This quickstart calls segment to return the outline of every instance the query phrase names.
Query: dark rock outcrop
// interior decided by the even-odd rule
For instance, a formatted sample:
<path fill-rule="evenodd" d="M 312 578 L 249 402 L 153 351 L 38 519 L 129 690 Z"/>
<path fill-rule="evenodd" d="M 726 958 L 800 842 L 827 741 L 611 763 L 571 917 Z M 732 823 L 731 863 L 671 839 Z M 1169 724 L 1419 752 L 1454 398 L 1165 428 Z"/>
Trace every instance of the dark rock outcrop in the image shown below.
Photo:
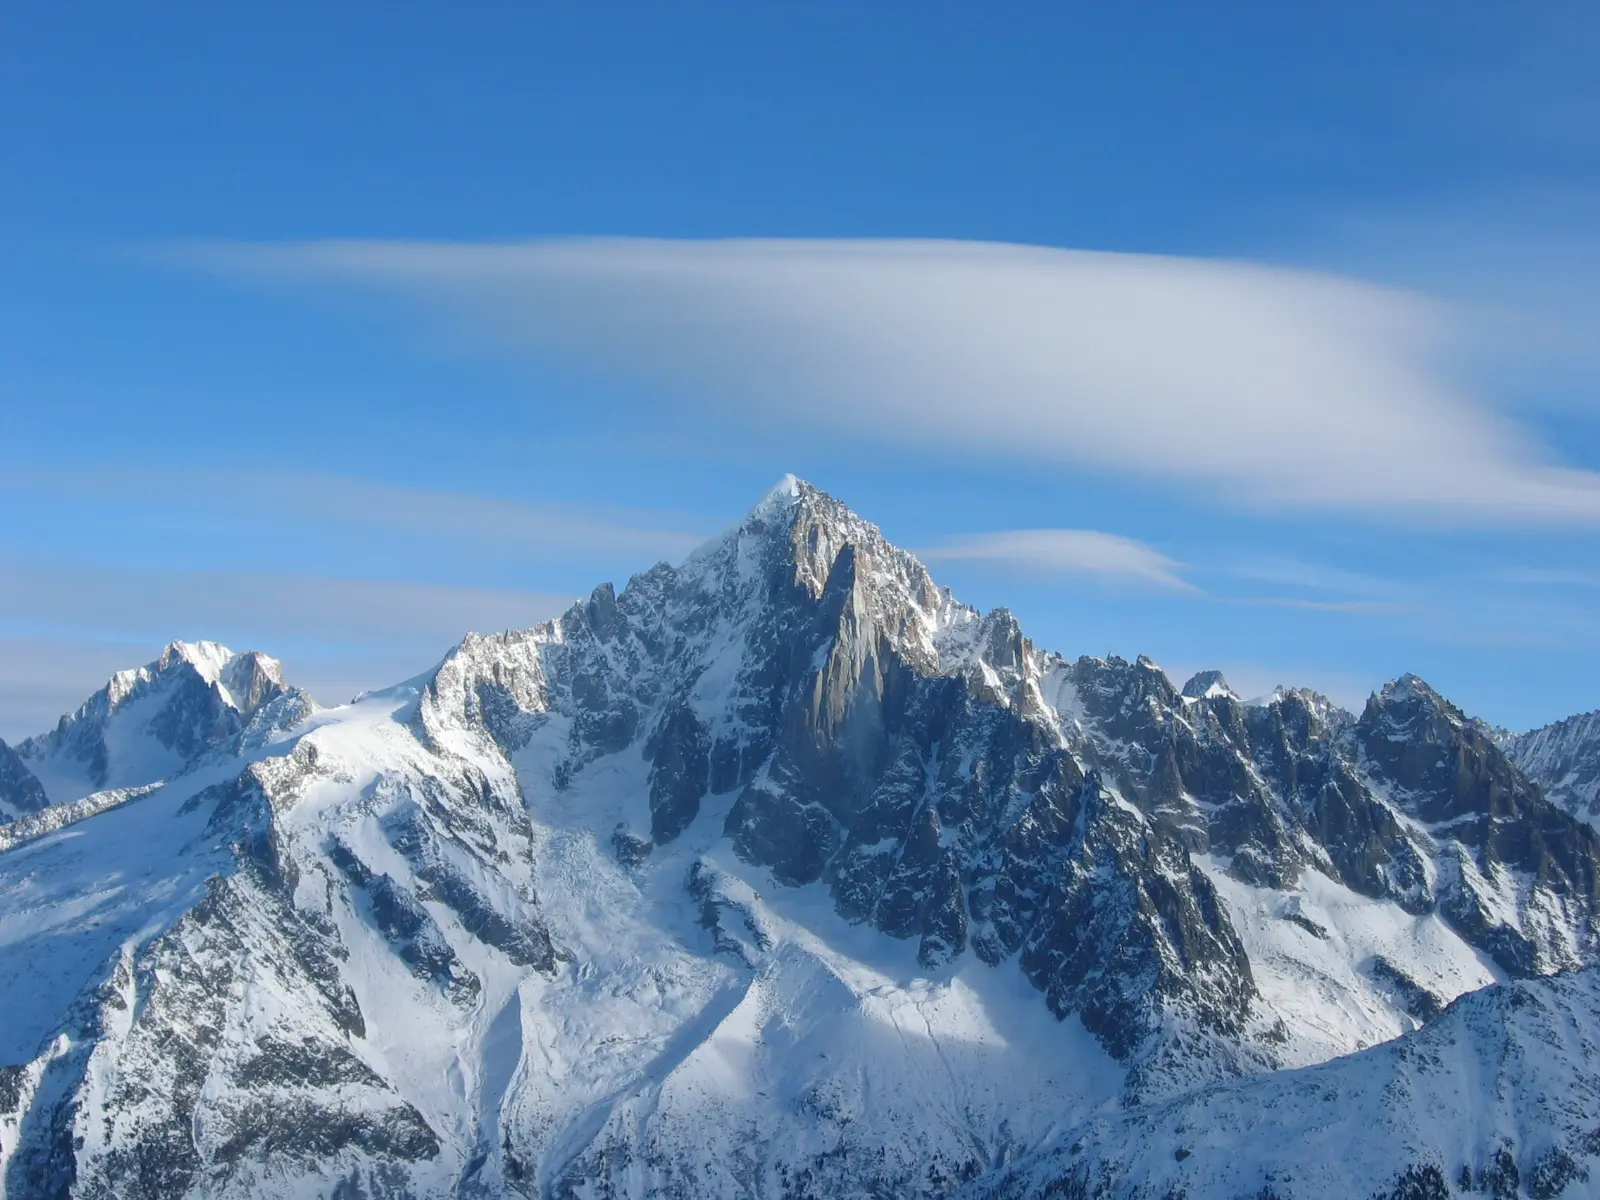
<path fill-rule="evenodd" d="M 14 750 L 0 739 L 0 820 L 10 821 L 42 809 L 49 803 L 41 783 Z"/>

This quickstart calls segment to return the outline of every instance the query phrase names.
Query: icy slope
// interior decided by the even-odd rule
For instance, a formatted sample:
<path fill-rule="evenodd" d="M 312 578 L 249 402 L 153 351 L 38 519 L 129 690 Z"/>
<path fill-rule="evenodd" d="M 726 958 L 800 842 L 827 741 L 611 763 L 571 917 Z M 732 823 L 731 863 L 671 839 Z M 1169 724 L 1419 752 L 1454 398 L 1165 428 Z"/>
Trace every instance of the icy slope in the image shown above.
<path fill-rule="evenodd" d="M 1218 1085 L 1163 1105 L 1100 1117 L 1066 1134 L 1055 1150 L 1004 1169 L 961 1194 L 969 1200 L 1027 1200 L 1043 1196 L 1084 1197 L 1183 1196 L 1190 1200 L 1219 1200 L 1270 1195 L 1286 1200 L 1360 1196 L 1389 1200 L 1441 1200 L 1451 1196 L 1586 1197 L 1600 1193 L 1600 970 L 1591 968 L 1559 976 L 1492 987 L 1461 998 L 1433 1023 L 1396 1041 L 1322 1065 Z"/>
<path fill-rule="evenodd" d="M 1574 716 L 1530 732 L 1507 739 L 1506 752 L 1528 778 L 1538 784 L 1552 801 L 1600 829 L 1600 711 Z"/>
<path fill-rule="evenodd" d="M 55 731 L 28 739 L 16 747 L 17 755 L 43 786 L 51 804 L 72 801 L 105 789 L 143 786 L 172 776 L 209 750 L 235 736 L 258 708 L 286 691 L 279 663 L 256 652 L 236 654 L 212 642 L 173 642 L 154 663 L 117 674 L 75 712 L 63 717 Z"/>

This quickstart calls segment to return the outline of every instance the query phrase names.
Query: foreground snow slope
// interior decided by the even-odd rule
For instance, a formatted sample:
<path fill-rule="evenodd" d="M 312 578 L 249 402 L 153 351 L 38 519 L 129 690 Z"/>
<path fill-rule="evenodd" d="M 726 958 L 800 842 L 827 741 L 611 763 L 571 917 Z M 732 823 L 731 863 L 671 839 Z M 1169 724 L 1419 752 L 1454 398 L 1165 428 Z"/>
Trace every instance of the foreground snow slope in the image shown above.
<path fill-rule="evenodd" d="M 425 677 L 322 711 L 252 657 L 181 649 L 101 694 L 35 747 L 34 758 L 128 783 L 27 815 L 0 831 L 0 986 L 18 1014 L 0 1042 L 0 1168 L 8 1195 L 940 1196 L 1055 1148 L 1074 1128 L 1116 1128 L 1121 1114 L 1223 1079 L 1326 1060 L 1416 1029 L 1463 991 L 1594 962 L 1600 838 L 1540 797 L 1476 724 L 1410 676 L 1384 688 L 1358 717 L 1292 689 L 1248 706 L 1216 679 L 1179 691 L 1149 660 L 1065 659 L 1033 648 L 1005 609 L 981 616 L 936 586 L 921 565 L 832 499 L 792 479 L 678 568 L 663 564 L 535 629 L 468 638 Z"/>
<path fill-rule="evenodd" d="M 1459 999 L 1436 1021 L 1393 1042 L 1318 1066 L 1220 1084 L 1159 1106 L 1103 1116 L 1069 1132 L 1052 1152 L 1013 1164 L 962 1193 L 969 1200 L 1024 1200 L 1041 1196 L 1082 1197 L 1184 1196 L 1190 1200 L 1231 1200 L 1239 1196 L 1366 1197 L 1420 1200 L 1479 1193 L 1502 1198 L 1600 1195 L 1600 970 L 1591 968 L 1564 975 L 1491 987 Z"/>

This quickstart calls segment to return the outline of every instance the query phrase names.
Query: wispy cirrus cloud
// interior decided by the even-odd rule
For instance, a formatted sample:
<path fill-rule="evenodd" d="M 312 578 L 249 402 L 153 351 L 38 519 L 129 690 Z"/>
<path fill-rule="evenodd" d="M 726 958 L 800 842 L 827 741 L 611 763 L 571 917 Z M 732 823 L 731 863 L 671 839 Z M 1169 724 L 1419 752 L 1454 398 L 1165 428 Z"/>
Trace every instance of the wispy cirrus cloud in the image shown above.
<path fill-rule="evenodd" d="M 1526 430 L 1462 387 L 1450 367 L 1460 331 L 1448 309 L 1406 292 L 1335 276 L 1242 263 L 964 242 L 755 240 L 707 242 L 591 239 L 490 244 L 357 241 L 169 247 L 167 259 L 230 276 L 364 287 L 417 300 L 445 315 L 457 331 L 505 347 L 627 370 L 676 385 L 662 400 L 700 418 L 739 421 L 789 433 L 820 427 L 897 444 L 918 444 L 1199 485 L 1207 497 L 1273 509 L 1342 509 L 1395 518 L 1473 523 L 1600 522 L 1600 474 L 1562 463 Z"/>
<path fill-rule="evenodd" d="M 386 686 L 413 675 L 437 660 L 467 632 L 527 627 L 561 612 L 572 599 L 559 594 L 453 586 L 405 580 L 359 579 L 258 571 L 177 571 L 0 558 L 0 736 L 8 740 L 42 731 L 104 683 L 110 672 L 149 661 L 166 641 L 211 639 L 242 649 L 259 649 L 284 660 L 289 676 L 325 702 L 338 703 L 360 690 Z"/>
<path fill-rule="evenodd" d="M 1451 298 L 1454 319 L 1467 333 L 1467 353 L 1477 371 L 1496 380 L 1494 400 L 1515 410 L 1548 410 L 1579 417 L 1600 417 L 1600 394 L 1594 383 L 1600 367 L 1600 341 L 1593 332 L 1600 315 L 1600 187 L 1546 186 L 1507 187 L 1375 211 L 1344 211 L 1321 222 L 1287 251 L 1300 257 L 1341 264 L 1374 279 Z"/>
<path fill-rule="evenodd" d="M 1324 563 L 1305 561 L 1297 558 L 1256 556 L 1242 561 L 1224 559 L 1213 566 L 1227 576 L 1246 581 L 1281 586 L 1324 594 L 1330 593 L 1369 599 L 1395 598 L 1401 587 L 1395 580 Z"/>
<path fill-rule="evenodd" d="M 1389 578 L 1327 564 L 1288 557 L 1256 557 L 1240 560 L 1223 556 L 1209 563 L 1207 575 L 1228 582 L 1227 594 L 1214 597 L 1229 603 L 1370 616 L 1392 615 L 1421 612 L 1428 606 L 1424 592 L 1415 582 Z M 1253 590 L 1262 585 L 1272 589 L 1265 593 Z"/>
<path fill-rule="evenodd" d="M 1230 603 L 1304 609 L 1310 611 L 1359 615 L 1387 615 L 1419 611 L 1417 605 L 1393 601 L 1353 600 L 1323 600 L 1303 597 L 1283 596 L 1229 598 Z"/>
<path fill-rule="evenodd" d="M 1507 566 L 1485 572 L 1485 578 L 1491 582 L 1534 588 L 1600 588 L 1600 571 L 1561 568 Z"/>
<path fill-rule="evenodd" d="M 557 613 L 571 599 L 557 594 L 455 586 L 404 580 L 355 579 L 306 574 L 253 571 L 186 571 L 0 559 L 0 610 L 8 627 L 80 628 L 124 638 L 146 636 L 159 639 L 212 637 L 216 634 L 262 639 L 258 648 L 270 651 L 274 640 L 369 643 L 399 638 L 427 641 L 445 648 L 467 631 L 526 627 Z"/>
<path fill-rule="evenodd" d="M 1128 583 L 1178 592 L 1194 592 L 1198 590 L 1178 573 L 1181 565 L 1143 542 L 1101 531 L 1066 529 L 1039 529 L 992 532 L 955 538 L 943 544 L 918 550 L 919 556 L 930 562 L 951 561 L 985 562 L 1033 572 L 1071 574 L 1116 583 Z"/>
<path fill-rule="evenodd" d="M 679 559 L 703 539 L 683 513 L 532 503 L 342 476 L 269 470 L 111 464 L 66 467 L 10 464 L 0 470 L 0 543 L 0 738 L 40 732 L 102 684 L 110 672 L 148 661 L 167 640 L 207 638 L 281 657 L 297 683 L 329 703 L 416 674 L 469 631 L 524 627 L 561 612 L 570 598 L 539 583 L 587 587 L 603 575 L 601 567 Z M 462 586 L 457 579 L 538 580 L 533 587 Z M 131 565 L 123 543 L 140 548 Z"/>
<path fill-rule="evenodd" d="M 410 537 L 494 545 L 500 554 L 606 554 L 645 559 L 679 559 L 707 536 L 685 525 L 692 519 L 680 513 L 531 503 L 427 487 L 406 486 L 358 477 L 249 468 L 231 470 L 173 466 L 153 472 L 142 465 L 98 465 L 91 467 L 11 466 L 0 472 L 0 489 L 39 499 L 92 495 L 114 498 L 119 510 L 163 509 L 174 519 L 200 523 L 224 521 L 231 532 L 254 523 L 306 522 L 309 526 L 377 530 Z"/>

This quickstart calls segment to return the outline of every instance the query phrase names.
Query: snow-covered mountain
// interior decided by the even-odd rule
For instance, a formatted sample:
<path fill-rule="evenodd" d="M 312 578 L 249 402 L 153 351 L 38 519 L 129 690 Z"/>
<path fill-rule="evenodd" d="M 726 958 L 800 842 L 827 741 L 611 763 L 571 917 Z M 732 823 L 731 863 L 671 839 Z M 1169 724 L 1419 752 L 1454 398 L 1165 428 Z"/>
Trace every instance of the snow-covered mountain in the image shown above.
<path fill-rule="evenodd" d="M 69 802 L 105 789 L 147 786 L 180 771 L 201 754 L 235 736 L 257 709 L 286 690 L 279 663 L 257 652 L 235 654 L 219 644 L 173 642 L 153 664 L 117 673 L 75 712 L 63 717 L 55 730 L 17 745 L 16 755 L 39 782 L 52 804 Z"/>
<path fill-rule="evenodd" d="M 1600 710 L 1570 717 L 1527 733 L 1503 739 L 1508 754 L 1525 775 L 1540 785 L 1550 800 L 1600 829 Z"/>
<path fill-rule="evenodd" d="M 1246 705 L 1217 677 L 1179 689 L 1149 660 L 1066 658 L 1034 648 L 1005 609 L 982 615 L 958 603 L 913 559 L 832 498 L 792 479 L 678 567 L 662 564 L 532 630 L 468 637 L 431 673 L 337 709 L 318 709 L 264 658 L 175 645 L 153 667 L 119 676 L 54 733 L 18 748 L 59 803 L 0 830 L 0 1166 L 8 1195 L 940 1196 L 968 1184 L 1012 1188 L 1008 1164 L 1050 1162 L 1066 1135 L 1189 1101 L 1197 1087 L 1325 1062 L 1420 1028 L 1464 992 L 1600 961 L 1600 835 L 1544 799 L 1477 724 L 1412 676 L 1386 686 L 1358 716 L 1292 688 Z"/>

